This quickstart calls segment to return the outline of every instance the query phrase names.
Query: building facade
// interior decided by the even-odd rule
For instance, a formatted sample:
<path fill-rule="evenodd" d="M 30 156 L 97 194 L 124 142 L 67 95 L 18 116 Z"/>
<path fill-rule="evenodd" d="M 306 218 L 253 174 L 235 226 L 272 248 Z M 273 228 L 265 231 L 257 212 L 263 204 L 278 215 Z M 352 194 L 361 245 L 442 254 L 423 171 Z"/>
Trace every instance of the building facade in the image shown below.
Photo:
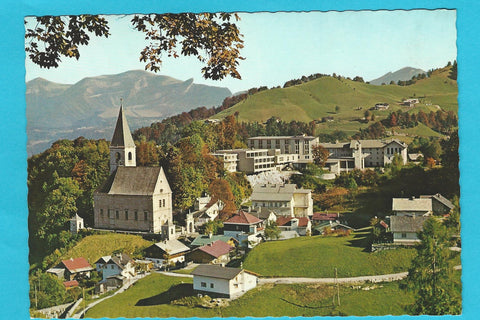
<path fill-rule="evenodd" d="M 318 137 L 302 135 L 303 136 L 276 136 L 254 137 L 248 139 L 248 147 L 255 149 L 279 149 L 281 154 L 291 155 L 294 154 L 298 156 L 298 158 L 295 163 L 313 163 L 313 147 L 319 143 Z"/>

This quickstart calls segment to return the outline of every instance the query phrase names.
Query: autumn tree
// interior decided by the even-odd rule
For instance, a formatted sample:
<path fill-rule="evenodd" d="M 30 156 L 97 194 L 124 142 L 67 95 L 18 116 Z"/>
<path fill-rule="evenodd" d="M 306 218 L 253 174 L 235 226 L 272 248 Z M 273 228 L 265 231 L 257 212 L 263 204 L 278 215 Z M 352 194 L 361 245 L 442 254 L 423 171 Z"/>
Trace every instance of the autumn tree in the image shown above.
<path fill-rule="evenodd" d="M 417 247 L 417 255 L 412 262 L 412 266 L 409 270 L 408 279 L 409 286 L 416 292 L 416 298 L 413 307 L 413 313 L 420 315 L 436 315 L 461 314 L 461 298 L 460 291 L 456 284 L 451 255 L 449 240 L 450 236 L 446 227 L 439 222 L 435 218 L 431 218 L 424 223 L 423 230 L 419 235 L 421 242 Z"/>
<path fill-rule="evenodd" d="M 209 192 L 211 196 L 213 201 L 221 200 L 225 204 L 221 212 L 222 220 L 226 220 L 229 217 L 236 212 L 237 208 L 235 205 L 235 199 L 229 184 L 225 179 L 216 179 L 210 184 L 209 188 Z"/>
<path fill-rule="evenodd" d="M 237 69 L 240 60 L 245 59 L 240 56 L 240 51 L 243 47 L 242 35 L 234 21 L 241 20 L 236 13 L 180 13 L 178 14 L 152 14 L 146 15 L 136 14 L 130 21 L 134 29 L 144 34 L 148 44 L 140 53 L 140 61 L 146 63 L 145 70 L 156 72 L 160 71 L 163 57 L 193 56 L 206 65 L 201 68 L 204 78 L 216 80 L 229 76 L 240 79 L 241 77 Z M 108 37 L 110 33 L 109 22 L 107 18 L 99 15 L 70 15 L 68 16 L 47 16 L 35 17 L 33 22 L 25 21 L 26 27 L 25 39 L 27 56 L 32 62 L 43 68 L 57 67 L 64 57 L 80 59 L 79 45 L 89 45 L 91 36 L 102 37 Z"/>
<path fill-rule="evenodd" d="M 323 168 L 329 156 L 329 154 L 328 150 L 319 144 L 318 144 L 314 146 L 313 146 L 312 150 L 313 160 L 315 164 L 321 168 Z"/>

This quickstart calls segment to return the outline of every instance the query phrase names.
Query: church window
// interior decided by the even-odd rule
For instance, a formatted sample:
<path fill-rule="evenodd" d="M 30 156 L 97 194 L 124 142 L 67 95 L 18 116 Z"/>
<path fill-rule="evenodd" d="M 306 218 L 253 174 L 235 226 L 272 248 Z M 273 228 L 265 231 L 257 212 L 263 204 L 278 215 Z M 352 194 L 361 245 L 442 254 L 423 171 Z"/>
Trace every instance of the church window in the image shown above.
<path fill-rule="evenodd" d="M 125 219 L 128 220 L 128 210 L 125 210 Z"/>
<path fill-rule="evenodd" d="M 138 219 L 138 213 L 136 210 L 134 213 L 134 218 L 136 222 Z"/>
<path fill-rule="evenodd" d="M 148 220 L 148 212 L 146 211 L 144 211 L 144 220 Z"/>
<path fill-rule="evenodd" d="M 159 203 L 159 207 L 162 207 L 162 200 L 160 198 Z"/>
<path fill-rule="evenodd" d="M 162 200 L 163 205 L 161 206 L 165 207 L 165 199 Z"/>
<path fill-rule="evenodd" d="M 128 160 L 132 160 L 132 152 L 129 152 L 128 155 Z"/>
<path fill-rule="evenodd" d="M 100 209 L 100 214 L 103 218 L 103 209 Z"/>
<path fill-rule="evenodd" d="M 119 212 L 117 209 L 115 212 L 116 219 L 119 219 Z"/>

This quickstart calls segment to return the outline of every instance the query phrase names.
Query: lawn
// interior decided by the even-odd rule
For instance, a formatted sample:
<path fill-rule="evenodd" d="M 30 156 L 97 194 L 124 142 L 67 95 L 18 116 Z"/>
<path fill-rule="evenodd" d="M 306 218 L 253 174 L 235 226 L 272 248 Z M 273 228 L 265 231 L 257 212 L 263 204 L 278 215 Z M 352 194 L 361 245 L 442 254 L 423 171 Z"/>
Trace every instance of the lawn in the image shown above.
<path fill-rule="evenodd" d="M 240 298 L 231 302 L 229 306 L 212 309 L 171 305 L 169 302 L 180 297 L 191 295 L 192 279 L 186 278 L 169 277 L 158 274 L 153 274 L 140 280 L 131 288 L 97 305 L 86 313 L 87 318 L 113 317 L 179 317 L 183 318 L 192 317 L 237 317 L 254 316 L 258 317 L 273 316 L 317 316 L 340 315 L 398 315 L 407 313 L 406 307 L 414 302 L 413 294 L 400 288 L 398 283 L 376 284 L 371 291 L 345 285 L 340 287 L 341 306 L 333 307 L 332 300 L 335 288 L 329 285 L 310 285 L 306 284 L 288 285 L 268 285 L 260 286 L 248 292 Z M 362 288 L 373 286 L 365 283 Z"/>
<path fill-rule="evenodd" d="M 416 253 L 414 249 L 407 249 L 403 248 L 372 253 L 367 252 L 369 229 L 364 229 L 346 237 L 324 237 L 320 236 L 304 237 L 281 241 L 274 241 L 262 243 L 253 249 L 247 256 L 244 263 L 244 268 L 268 277 L 284 277 L 288 276 L 311 277 L 333 277 L 335 268 L 337 268 L 339 277 L 350 277 L 368 275 L 396 273 L 406 271 Z"/>

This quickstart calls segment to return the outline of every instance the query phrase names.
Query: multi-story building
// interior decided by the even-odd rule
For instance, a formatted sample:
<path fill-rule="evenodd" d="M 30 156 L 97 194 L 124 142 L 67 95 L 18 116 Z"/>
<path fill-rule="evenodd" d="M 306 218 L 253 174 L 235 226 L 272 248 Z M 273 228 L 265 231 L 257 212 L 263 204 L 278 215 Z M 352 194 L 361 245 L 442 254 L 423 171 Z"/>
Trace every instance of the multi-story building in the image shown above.
<path fill-rule="evenodd" d="M 403 164 L 407 164 L 407 143 L 394 139 L 392 140 L 353 140 L 343 143 L 320 143 L 320 145 L 327 149 L 329 153 L 329 157 L 326 164 L 330 171 L 334 173 L 339 174 L 344 171 L 350 171 L 354 169 L 364 169 L 368 167 L 383 167 L 387 164 L 391 163 L 395 155 L 398 154 L 402 157 Z"/>
<path fill-rule="evenodd" d="M 220 150 L 214 153 L 216 155 L 221 154 L 225 155 L 229 155 L 234 154 L 237 158 L 237 170 L 244 172 L 248 174 L 259 173 L 259 172 L 275 170 L 275 156 L 269 154 L 269 150 L 265 149 L 233 149 L 231 150 Z"/>
<path fill-rule="evenodd" d="M 162 225 L 173 226 L 172 207 L 172 193 L 163 169 L 159 167 L 136 167 L 135 160 L 135 146 L 124 113 L 123 107 L 120 107 L 117 123 L 110 147 L 110 169 L 111 173 L 107 181 L 94 192 L 94 228 L 118 230 L 142 231 L 151 232 L 162 232 Z"/>
<path fill-rule="evenodd" d="M 275 136 L 253 137 L 248 139 L 248 147 L 256 149 L 280 149 L 280 154 L 295 154 L 299 156 L 295 163 L 304 164 L 313 162 L 313 155 L 312 151 L 313 147 L 319 143 L 318 137 L 302 135 L 300 136 Z"/>
<path fill-rule="evenodd" d="M 237 153 L 233 153 L 223 152 L 226 150 L 222 150 L 212 154 L 214 156 L 218 158 L 223 161 L 225 170 L 229 171 L 230 172 L 235 172 L 237 171 L 238 161 L 238 157 Z"/>
<path fill-rule="evenodd" d="M 312 194 L 310 189 L 297 189 L 296 184 L 255 184 L 251 197 L 252 205 L 255 208 L 265 208 L 272 211 L 277 215 L 295 217 L 307 217 L 313 215 L 313 203 Z"/>

